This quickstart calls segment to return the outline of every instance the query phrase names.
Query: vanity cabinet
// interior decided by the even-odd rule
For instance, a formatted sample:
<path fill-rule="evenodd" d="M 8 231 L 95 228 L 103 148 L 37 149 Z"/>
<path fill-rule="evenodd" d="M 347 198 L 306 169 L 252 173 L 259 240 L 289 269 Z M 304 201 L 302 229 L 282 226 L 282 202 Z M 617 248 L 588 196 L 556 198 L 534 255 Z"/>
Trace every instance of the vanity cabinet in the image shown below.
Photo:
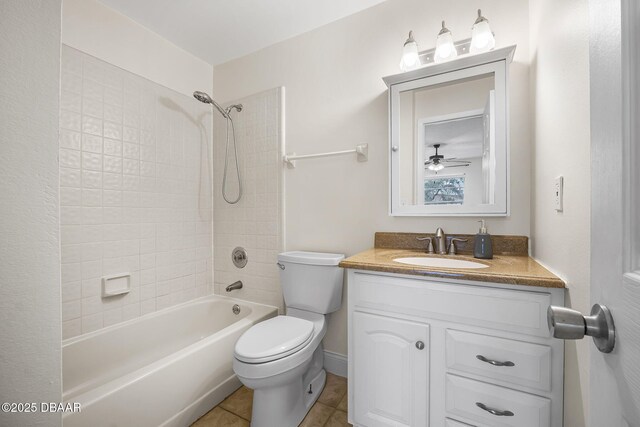
<path fill-rule="evenodd" d="M 349 421 L 357 426 L 473 426 L 562 427 L 564 342 L 550 339 L 546 319 L 548 305 L 564 305 L 564 289 L 507 285 L 357 270 L 350 269 L 348 274 L 349 360 Z"/>
<path fill-rule="evenodd" d="M 426 425 L 428 418 L 428 405 L 421 404 L 428 401 L 429 371 L 429 325 L 422 323 L 355 311 L 353 315 L 353 327 L 354 337 L 353 356 L 358 362 L 354 367 L 354 374 L 361 380 L 354 384 L 355 410 L 355 418 L 364 425 L 372 426 L 404 425 L 402 426 Z"/>

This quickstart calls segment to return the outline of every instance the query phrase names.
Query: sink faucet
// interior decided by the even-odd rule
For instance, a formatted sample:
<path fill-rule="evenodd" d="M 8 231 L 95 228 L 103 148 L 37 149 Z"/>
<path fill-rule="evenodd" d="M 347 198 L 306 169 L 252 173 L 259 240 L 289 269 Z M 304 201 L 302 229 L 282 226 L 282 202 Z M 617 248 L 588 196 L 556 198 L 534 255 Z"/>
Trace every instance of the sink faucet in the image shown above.
<path fill-rule="evenodd" d="M 427 241 L 427 253 L 432 254 L 437 253 L 441 255 L 456 255 L 456 242 L 467 242 L 467 239 L 453 237 L 449 239 L 449 244 L 447 248 L 447 238 L 442 228 L 438 227 L 434 236 L 422 237 L 417 237 L 417 240 L 422 241 Z"/>
<path fill-rule="evenodd" d="M 455 243 L 458 242 L 467 242 L 468 240 L 469 239 L 455 238 L 451 238 L 449 244 L 448 254 L 451 255 L 456 255 L 456 247 Z"/>
<path fill-rule="evenodd" d="M 226 292 L 230 292 L 233 290 L 243 289 L 243 285 L 242 281 L 237 281 L 226 287 Z"/>
<path fill-rule="evenodd" d="M 435 251 L 439 254 L 444 255 L 447 253 L 447 243 L 446 236 L 442 228 L 438 227 L 435 234 L 434 241 L 435 241 L 434 246 Z"/>
<path fill-rule="evenodd" d="M 427 241 L 427 253 L 432 254 L 434 254 L 434 251 L 433 246 L 434 248 L 433 241 L 433 237 L 427 236 L 429 237 L 417 237 L 417 240 L 420 241 Z"/>

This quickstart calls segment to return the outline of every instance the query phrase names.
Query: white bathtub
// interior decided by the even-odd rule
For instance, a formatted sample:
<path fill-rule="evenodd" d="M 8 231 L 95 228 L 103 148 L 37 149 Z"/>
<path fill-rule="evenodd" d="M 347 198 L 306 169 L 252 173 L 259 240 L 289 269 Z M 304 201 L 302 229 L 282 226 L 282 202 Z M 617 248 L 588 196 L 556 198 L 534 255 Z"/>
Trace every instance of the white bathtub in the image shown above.
<path fill-rule="evenodd" d="M 63 401 L 81 403 L 81 413 L 65 413 L 63 419 L 64 427 L 135 426 L 185 426 L 191 423 L 241 385 L 232 370 L 233 347 L 240 335 L 253 324 L 277 315 L 277 308 L 219 296 L 211 295 L 75 338 L 63 341 Z M 241 310 L 236 316 L 231 309 L 237 303 Z"/>

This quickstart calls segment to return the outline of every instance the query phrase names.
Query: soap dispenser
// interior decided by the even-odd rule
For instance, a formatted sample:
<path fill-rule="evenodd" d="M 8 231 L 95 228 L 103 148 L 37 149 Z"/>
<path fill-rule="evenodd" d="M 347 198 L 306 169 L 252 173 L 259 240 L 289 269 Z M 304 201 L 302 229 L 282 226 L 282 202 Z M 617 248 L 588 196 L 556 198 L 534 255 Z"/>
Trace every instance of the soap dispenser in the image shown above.
<path fill-rule="evenodd" d="M 485 223 L 485 220 L 480 220 L 481 225 L 479 231 L 475 236 L 474 253 L 474 258 L 485 259 L 493 259 L 493 253 L 491 235 L 487 231 Z"/>

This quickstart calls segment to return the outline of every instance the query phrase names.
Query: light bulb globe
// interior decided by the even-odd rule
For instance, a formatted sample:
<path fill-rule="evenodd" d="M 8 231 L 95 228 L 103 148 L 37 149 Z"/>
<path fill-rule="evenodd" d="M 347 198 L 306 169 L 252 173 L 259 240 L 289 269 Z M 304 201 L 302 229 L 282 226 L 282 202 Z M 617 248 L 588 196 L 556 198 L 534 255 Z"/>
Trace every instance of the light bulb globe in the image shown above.
<path fill-rule="evenodd" d="M 402 50 L 402 54 L 399 66 L 403 72 L 412 70 L 417 68 L 421 65 L 419 57 L 418 46 L 413 37 L 412 31 L 410 31 L 409 36 L 404 45 Z"/>
<path fill-rule="evenodd" d="M 481 11 L 478 9 L 478 16 L 472 28 L 472 38 L 470 48 L 470 53 L 478 53 L 490 51 L 495 48 L 495 38 L 491 30 L 488 20 L 481 15 Z"/>
<path fill-rule="evenodd" d="M 446 28 L 443 20 L 442 24 L 442 28 L 437 38 L 436 42 L 436 46 L 434 56 L 434 62 L 439 63 L 447 61 L 456 58 L 458 55 L 451 32 Z"/>

